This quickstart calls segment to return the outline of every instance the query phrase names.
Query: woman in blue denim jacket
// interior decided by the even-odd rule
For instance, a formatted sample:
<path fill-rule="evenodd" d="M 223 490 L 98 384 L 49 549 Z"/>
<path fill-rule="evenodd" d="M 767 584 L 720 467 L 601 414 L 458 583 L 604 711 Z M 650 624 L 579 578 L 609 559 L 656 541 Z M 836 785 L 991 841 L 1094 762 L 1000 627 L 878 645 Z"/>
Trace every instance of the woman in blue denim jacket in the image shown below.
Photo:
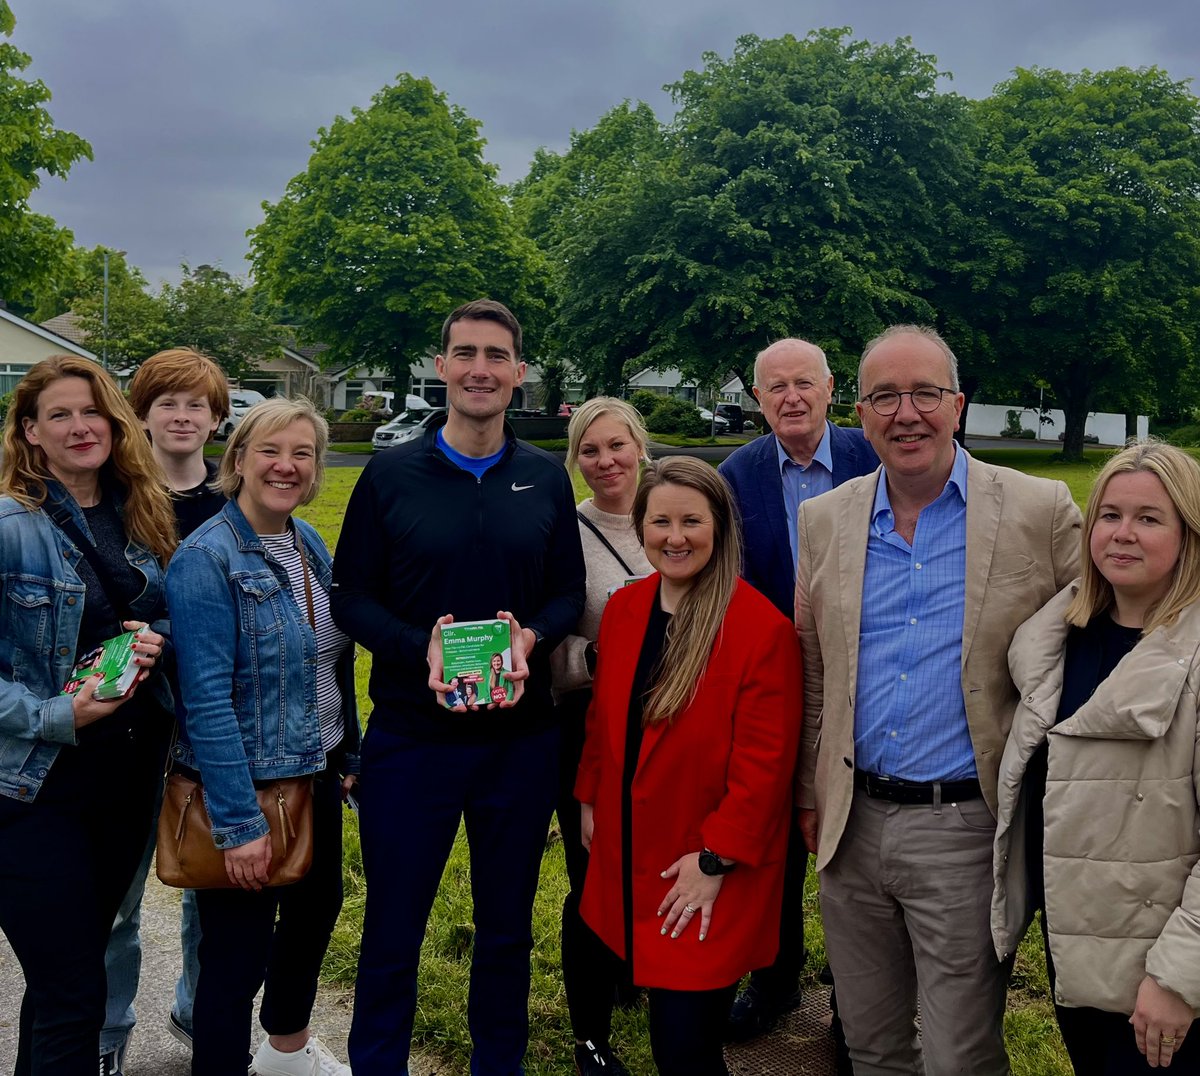
<path fill-rule="evenodd" d="M 36 364 L 17 387 L 5 421 L 3 462 L 0 466 L 0 869 L 0 928 L 13 946 L 26 979 L 15 1073 L 95 1074 L 106 995 L 104 953 L 113 919 L 147 843 L 172 720 L 172 694 L 155 664 L 167 642 L 162 571 L 175 543 L 174 519 L 164 481 L 137 419 L 110 377 L 92 361 L 59 355 Z M 137 630 L 136 662 L 144 668 L 126 695 L 107 702 L 94 698 L 98 680 L 89 678 L 75 695 L 60 694 L 77 660 L 124 630 Z"/>
<path fill-rule="evenodd" d="M 259 1021 L 268 1034 L 253 1058 L 258 1076 L 350 1074 L 308 1029 L 319 969 L 342 902 L 341 803 L 358 773 L 359 732 L 354 695 L 353 646 L 328 615 L 331 558 L 316 531 L 291 513 L 315 497 L 323 475 L 328 425 L 307 400 L 272 399 L 251 408 L 230 439 L 216 479 L 230 503 L 182 543 L 168 572 L 168 599 L 177 613 L 174 637 L 186 720 L 174 753 L 175 764 L 200 773 L 216 846 L 223 850 L 231 888 L 196 892 L 201 924 L 200 971 L 193 1013 L 193 1076 L 227 1076 L 246 1063 L 254 996 L 266 981 Z M 314 850 L 309 874 L 293 885 L 266 889 L 271 852 L 267 823 L 255 799 L 255 782 L 313 774 Z"/>

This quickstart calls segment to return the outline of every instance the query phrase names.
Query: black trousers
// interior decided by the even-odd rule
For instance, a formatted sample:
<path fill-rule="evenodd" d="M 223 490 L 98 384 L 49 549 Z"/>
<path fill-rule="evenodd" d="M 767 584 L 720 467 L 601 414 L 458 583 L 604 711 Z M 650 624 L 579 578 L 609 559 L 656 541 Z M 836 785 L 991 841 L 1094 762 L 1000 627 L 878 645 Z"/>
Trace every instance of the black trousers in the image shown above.
<path fill-rule="evenodd" d="M 265 984 L 259 1022 L 269 1035 L 289 1035 L 307 1028 L 316 996 L 319 970 L 342 904 L 342 803 L 339 777 L 327 770 L 316 777 L 313 789 L 313 860 L 307 875 L 293 885 L 260 890 L 220 889 L 196 891 L 202 933 L 198 953 L 200 969 L 193 1012 L 193 1076 L 226 1076 L 244 1070 L 250 1046 L 253 1003 L 259 988 Z"/>
<path fill-rule="evenodd" d="M 608 1025 L 604 1025 L 603 1034 L 595 1027 L 593 1035 L 581 1034 L 579 999 L 587 995 L 591 976 L 592 948 L 589 937 L 595 939 L 578 913 L 589 856 L 580 839 L 580 805 L 574 796 L 574 786 L 582 753 L 586 712 L 591 696 L 591 691 L 581 690 L 566 696 L 555 709 L 561 735 L 559 761 L 559 782 L 556 811 L 563 842 L 566 867 L 570 888 L 563 904 L 561 934 L 561 965 L 571 1022 L 577 1040 L 582 1041 L 588 1038 L 600 1045 L 608 1043 Z"/>
<path fill-rule="evenodd" d="M 520 736 L 479 742 L 430 740 L 391 727 L 391 716 L 377 708 L 364 738 L 360 828 L 367 896 L 349 1051 L 355 1076 L 398 1076 L 406 1071 L 417 1006 L 418 961 L 429 917 L 461 820 L 469 848 L 474 930 L 466 1017 L 473 1043 L 471 1076 L 515 1076 L 522 1072 L 528 1037 L 528 1005 L 533 945 L 532 912 L 554 799 L 559 733 L 554 727 Z"/>
<path fill-rule="evenodd" d="M 170 727 L 169 716 L 150 707 L 123 720 L 119 709 L 77 745 L 62 747 L 33 803 L 0 796 L 0 928 L 11 943 L 27 983 L 20 1014 L 15 1076 L 95 1076 L 107 991 L 104 956 L 114 916 L 139 864 L 150 831 L 157 787 L 160 783 Z"/>
<path fill-rule="evenodd" d="M 653 1056 L 659 1076 L 729 1076 L 723 1057 L 723 1038 L 725 1026 L 737 987 L 736 982 L 726 987 L 712 990 L 690 991 L 653 988 L 648 989 L 650 1036 Z M 571 1004 L 572 1020 L 577 1038 L 598 1043 L 607 1042 L 610 1031 L 614 992 L 618 984 L 629 975 L 627 964 L 609 949 L 584 923 L 579 939 L 581 961 L 586 959 L 589 975 L 579 981 Z"/>
<path fill-rule="evenodd" d="M 769 999 L 781 999 L 793 994 L 799 986 L 806 959 L 803 907 L 804 889 L 809 853 L 798 825 L 793 818 L 788 845 L 783 888 L 783 906 L 785 910 L 780 923 L 779 950 L 773 965 L 752 972 L 751 981 L 756 990 Z"/>
<path fill-rule="evenodd" d="M 1152 1069 L 1137 1047 L 1133 1028 L 1127 1015 L 1088 1007 L 1070 1008 L 1055 1005 L 1055 1012 L 1060 1031 L 1076 1076 L 1140 1076 L 1166 1072 L 1174 1076 L 1200 1076 L 1200 1035 L 1193 1024 L 1181 1047 L 1175 1052 L 1167 1069 Z M 1055 987 L 1056 973 L 1050 951 L 1043 909 L 1042 927 L 1047 969 L 1052 995 Z"/>

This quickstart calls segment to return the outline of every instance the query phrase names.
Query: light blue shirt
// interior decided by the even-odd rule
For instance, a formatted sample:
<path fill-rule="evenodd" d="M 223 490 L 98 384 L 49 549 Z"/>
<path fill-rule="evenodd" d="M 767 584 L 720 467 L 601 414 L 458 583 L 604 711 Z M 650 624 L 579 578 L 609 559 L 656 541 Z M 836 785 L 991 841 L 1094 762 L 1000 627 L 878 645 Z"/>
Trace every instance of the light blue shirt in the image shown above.
<path fill-rule="evenodd" d="M 863 586 L 855 715 L 855 755 L 857 768 L 881 775 L 922 782 L 964 779 L 977 776 L 961 684 L 962 631 L 965 600 L 967 453 L 957 447 L 951 475 L 939 497 L 920 512 L 911 546 L 896 532 L 885 475 L 879 481 L 870 523 Z"/>
<path fill-rule="evenodd" d="M 798 512 L 800 504 L 804 501 L 833 489 L 832 461 L 829 427 L 826 422 L 822 437 L 808 466 L 801 466 L 793 461 L 777 438 L 776 442 L 782 485 L 783 496 L 793 568 L 798 560 Z"/>

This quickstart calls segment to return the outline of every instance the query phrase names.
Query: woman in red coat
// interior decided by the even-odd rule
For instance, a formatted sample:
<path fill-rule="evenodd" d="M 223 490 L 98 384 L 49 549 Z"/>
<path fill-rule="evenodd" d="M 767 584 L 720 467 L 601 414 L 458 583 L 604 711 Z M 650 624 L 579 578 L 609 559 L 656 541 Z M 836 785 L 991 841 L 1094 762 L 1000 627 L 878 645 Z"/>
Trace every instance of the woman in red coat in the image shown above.
<path fill-rule="evenodd" d="M 741 550 L 736 510 L 727 485 L 711 467 L 686 457 L 672 457 L 647 470 L 633 508 L 633 521 L 655 574 L 615 593 L 605 611 L 597 644 L 598 664 L 576 794 L 582 805 L 582 840 L 591 852 L 580 912 L 596 936 L 595 1041 L 607 1041 L 613 985 L 627 962 L 635 983 L 649 988 L 651 1046 L 662 1076 L 727 1076 L 720 1041 L 737 982 L 750 969 L 770 965 L 776 953 L 794 767 L 801 721 L 801 661 L 793 626 L 768 600 L 738 578 Z"/>

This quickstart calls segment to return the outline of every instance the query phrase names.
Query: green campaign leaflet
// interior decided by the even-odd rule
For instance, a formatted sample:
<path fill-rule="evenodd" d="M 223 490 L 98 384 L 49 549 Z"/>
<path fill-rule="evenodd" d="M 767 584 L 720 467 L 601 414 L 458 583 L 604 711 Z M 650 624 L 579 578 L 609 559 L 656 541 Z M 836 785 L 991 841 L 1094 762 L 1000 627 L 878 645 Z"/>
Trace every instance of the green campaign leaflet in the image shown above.
<path fill-rule="evenodd" d="M 136 679 L 141 669 L 134 661 L 135 655 L 133 648 L 136 632 L 127 632 L 108 640 L 82 657 L 76 664 L 61 693 L 67 695 L 77 693 L 87 679 L 99 672 L 104 673 L 104 680 L 97 686 L 93 697 L 99 700 L 110 700 L 122 697 Z"/>
<path fill-rule="evenodd" d="M 496 619 L 481 621 L 468 621 L 444 625 L 441 630 L 444 671 L 443 679 L 450 687 L 443 700 L 448 708 L 461 711 L 474 705 L 485 706 L 511 700 L 514 692 L 513 682 L 506 675 L 512 668 L 510 627 L 506 620 Z"/>

